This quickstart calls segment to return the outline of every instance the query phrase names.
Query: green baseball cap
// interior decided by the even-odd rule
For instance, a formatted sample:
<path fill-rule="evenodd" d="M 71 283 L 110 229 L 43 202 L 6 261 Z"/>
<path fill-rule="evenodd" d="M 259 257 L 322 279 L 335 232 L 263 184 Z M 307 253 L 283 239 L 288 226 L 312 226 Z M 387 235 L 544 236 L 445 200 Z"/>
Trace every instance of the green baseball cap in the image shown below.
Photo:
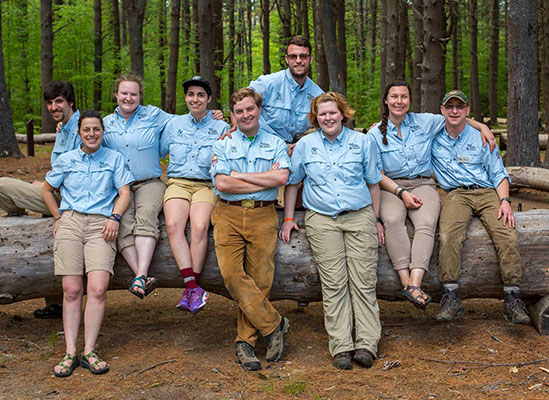
<path fill-rule="evenodd" d="M 457 90 L 453 90 L 446 93 L 442 101 L 442 105 L 444 105 L 452 98 L 456 98 L 462 101 L 467 105 L 469 105 L 468 99 L 464 92 Z"/>

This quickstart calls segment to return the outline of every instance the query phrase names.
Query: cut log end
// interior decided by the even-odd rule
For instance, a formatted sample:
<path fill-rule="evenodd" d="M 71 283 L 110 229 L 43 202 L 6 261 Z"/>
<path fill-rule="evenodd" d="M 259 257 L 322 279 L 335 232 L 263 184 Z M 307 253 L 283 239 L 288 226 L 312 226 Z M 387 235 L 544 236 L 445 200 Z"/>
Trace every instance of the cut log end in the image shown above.
<path fill-rule="evenodd" d="M 0 293 L 0 304 L 10 304 L 14 302 L 14 297 L 12 294 L 6 293 Z"/>
<path fill-rule="evenodd" d="M 532 324 L 541 335 L 549 335 L 549 295 L 546 295 L 537 302 L 529 307 L 530 316 L 532 321 Z"/>

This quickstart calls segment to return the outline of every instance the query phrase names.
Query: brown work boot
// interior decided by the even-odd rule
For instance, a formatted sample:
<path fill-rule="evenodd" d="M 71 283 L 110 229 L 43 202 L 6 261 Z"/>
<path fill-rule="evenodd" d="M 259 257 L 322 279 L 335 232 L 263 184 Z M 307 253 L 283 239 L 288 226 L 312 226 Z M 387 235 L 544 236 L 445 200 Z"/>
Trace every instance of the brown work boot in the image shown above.
<path fill-rule="evenodd" d="M 375 357 L 369 350 L 365 349 L 357 349 L 354 354 L 353 356 L 353 360 L 363 367 L 368 368 L 372 367 L 373 361 Z"/>
<path fill-rule="evenodd" d="M 266 355 L 266 360 L 269 362 L 274 362 L 279 361 L 283 353 L 284 349 L 284 336 L 289 330 L 289 326 L 290 324 L 288 318 L 283 317 L 278 327 L 270 334 L 265 337 L 266 346 L 267 350 Z"/>
<path fill-rule="evenodd" d="M 334 356 L 333 364 L 335 368 L 346 370 L 351 370 L 352 368 L 352 353 L 348 351 L 344 352 L 340 352 L 335 355 Z"/>
<path fill-rule="evenodd" d="M 442 322 L 448 322 L 453 320 L 464 313 L 464 309 L 460 300 L 457 290 L 449 290 L 443 286 L 442 291 L 443 295 L 441 299 L 439 311 L 435 317 L 435 320 Z"/>
<path fill-rule="evenodd" d="M 504 297 L 503 312 L 504 318 L 511 321 L 516 324 L 530 324 L 531 322 L 530 318 L 528 314 L 524 303 L 520 298 L 520 292 L 516 291 L 510 292 L 512 293 L 505 292 Z"/>
<path fill-rule="evenodd" d="M 252 346 L 246 342 L 241 341 L 236 343 L 236 355 L 235 359 L 238 364 L 242 366 L 243 369 L 253 371 L 261 369 L 261 365 L 256 355 Z"/>

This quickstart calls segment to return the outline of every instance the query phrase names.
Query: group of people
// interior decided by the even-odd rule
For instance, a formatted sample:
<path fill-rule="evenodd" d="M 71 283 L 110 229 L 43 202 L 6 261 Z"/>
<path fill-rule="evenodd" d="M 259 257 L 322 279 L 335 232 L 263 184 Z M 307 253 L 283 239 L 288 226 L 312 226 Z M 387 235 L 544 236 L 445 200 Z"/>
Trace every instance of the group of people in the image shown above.
<path fill-rule="evenodd" d="M 135 274 L 128 291 L 142 299 L 156 289 L 159 281 L 148 273 L 159 233 L 159 213 L 164 212 L 170 246 L 186 287 L 176 307 L 196 314 L 205 306 L 209 294 L 198 285 L 206 257 L 210 220 L 213 230 L 217 260 L 227 290 L 238 305 L 236 362 L 248 371 L 262 368 L 254 349 L 260 334 L 265 340 L 267 362 L 276 362 L 282 357 L 289 320 L 281 315 L 268 299 L 274 275 L 277 238 L 290 243 L 292 230 L 299 229 L 293 218 L 300 190 L 305 209 L 305 230 L 321 278 L 325 325 L 335 368 L 352 369 L 352 361 L 369 368 L 376 357 L 381 328 L 376 293 L 378 247 L 384 243 L 403 287 L 398 295 L 424 310 L 432 298 L 420 288 L 422 279 L 429 266 L 439 214 L 439 276 L 443 294 L 436 320 L 449 322 L 464 312 L 458 294 L 461 248 L 470 219 L 477 214 L 489 232 L 497 250 L 504 287 L 504 315 L 515 323 L 526 324 L 530 321 L 520 295 L 521 268 L 514 217 L 510 206 L 509 181 L 491 131 L 484 125 L 466 118 L 470 111 L 467 97 L 460 91 L 447 92 L 441 104 L 441 115 L 409 112 L 412 91 L 405 81 L 391 82 L 385 90 L 383 119 L 364 134 L 345 127 L 355 114 L 343 95 L 323 92 L 308 76 L 312 60 L 310 42 L 300 35 L 288 41 L 285 57 L 289 69 L 260 77 L 230 96 L 229 107 L 235 127 L 230 130 L 220 111 L 207 110 L 213 96 L 210 84 L 198 75 L 182 83 L 189 114 L 173 116 L 154 106 L 142 106 L 143 82 L 136 75 L 124 75 L 117 80 L 113 91 L 119 107 L 103 120 L 96 111 L 77 112 L 72 84 L 55 80 L 44 88 L 44 99 L 53 119 L 61 124 L 52 153 L 52 168 L 43 184 L 35 185 L 0 177 L 0 207 L 11 215 L 22 214 L 28 209 L 55 217 L 54 274 L 62 276 L 66 352 L 54 369 L 55 376 L 67 377 L 80 365 L 99 375 L 110 368 L 94 349 L 104 314 L 109 279 L 112 275 L 115 255 L 119 251 Z M 79 358 L 76 349 L 85 277 L 88 298 L 84 313 L 84 351 Z M 280 228 L 275 206 L 280 187 L 284 187 L 284 219 Z M 448 195 L 442 209 L 431 172 Z M 169 155 L 166 185 L 161 179 L 160 158 Z M 411 243 L 404 223 L 408 217 L 414 226 L 414 237 Z M 188 221 L 191 228 L 190 245 L 184 234 Z"/>

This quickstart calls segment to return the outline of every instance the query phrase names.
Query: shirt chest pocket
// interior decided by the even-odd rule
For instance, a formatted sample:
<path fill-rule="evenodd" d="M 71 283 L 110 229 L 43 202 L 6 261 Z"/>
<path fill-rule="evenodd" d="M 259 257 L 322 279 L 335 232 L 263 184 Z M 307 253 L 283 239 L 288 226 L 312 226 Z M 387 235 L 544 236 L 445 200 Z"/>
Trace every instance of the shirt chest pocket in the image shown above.
<path fill-rule="evenodd" d="M 311 161 L 305 163 L 305 169 L 307 178 L 310 180 L 312 186 L 326 185 L 326 176 L 329 165 L 328 163 L 320 161 Z"/>
<path fill-rule="evenodd" d="M 213 153 L 212 147 L 216 140 L 216 138 L 208 138 L 202 142 L 199 146 L 198 151 L 198 165 L 201 167 L 209 167 L 211 164 Z"/>
<path fill-rule="evenodd" d="M 93 166 L 91 169 L 91 180 L 92 178 L 93 191 L 107 196 L 111 194 L 114 189 L 115 191 L 113 180 L 114 170 L 111 166 L 107 165 L 102 165 L 98 166 Z"/>
<path fill-rule="evenodd" d="M 350 185 L 354 185 L 361 184 L 364 179 L 363 174 L 363 159 L 361 151 L 355 151 L 347 154 L 345 158 L 341 164 L 343 173 L 343 178 L 345 183 Z"/>
<path fill-rule="evenodd" d="M 382 165 L 382 169 L 388 174 L 399 172 L 402 168 L 404 162 L 404 158 L 402 152 L 398 149 L 390 147 L 386 145 L 382 145 L 380 149 L 381 155 Z"/>
<path fill-rule="evenodd" d="M 253 161 L 249 162 L 250 166 L 254 165 L 254 170 L 248 172 L 262 172 L 270 170 L 274 162 L 275 154 L 275 150 L 271 148 L 272 149 L 262 149 L 259 153 L 255 155 L 255 159 Z"/>
<path fill-rule="evenodd" d="M 277 103 L 266 104 L 262 105 L 265 111 L 261 113 L 269 126 L 276 129 L 281 129 L 285 127 L 289 122 L 290 124 L 291 112 L 292 112 L 290 104 L 286 104 L 282 102 L 275 102 Z"/>
<path fill-rule="evenodd" d="M 417 161 L 419 165 L 429 162 L 431 153 L 431 141 L 427 138 L 421 138 L 423 139 L 415 143 L 413 148 L 415 156 Z"/>
<path fill-rule="evenodd" d="M 469 153 L 470 152 L 466 152 L 459 155 L 458 156 L 456 160 L 458 163 L 463 164 L 475 165 L 479 165 L 483 164 L 483 157 L 482 155 L 475 152 Z"/>
<path fill-rule="evenodd" d="M 188 154 L 190 150 L 190 146 L 188 144 L 180 142 L 176 142 L 169 145 L 169 151 L 170 163 L 181 165 L 186 163 L 187 158 Z"/>

